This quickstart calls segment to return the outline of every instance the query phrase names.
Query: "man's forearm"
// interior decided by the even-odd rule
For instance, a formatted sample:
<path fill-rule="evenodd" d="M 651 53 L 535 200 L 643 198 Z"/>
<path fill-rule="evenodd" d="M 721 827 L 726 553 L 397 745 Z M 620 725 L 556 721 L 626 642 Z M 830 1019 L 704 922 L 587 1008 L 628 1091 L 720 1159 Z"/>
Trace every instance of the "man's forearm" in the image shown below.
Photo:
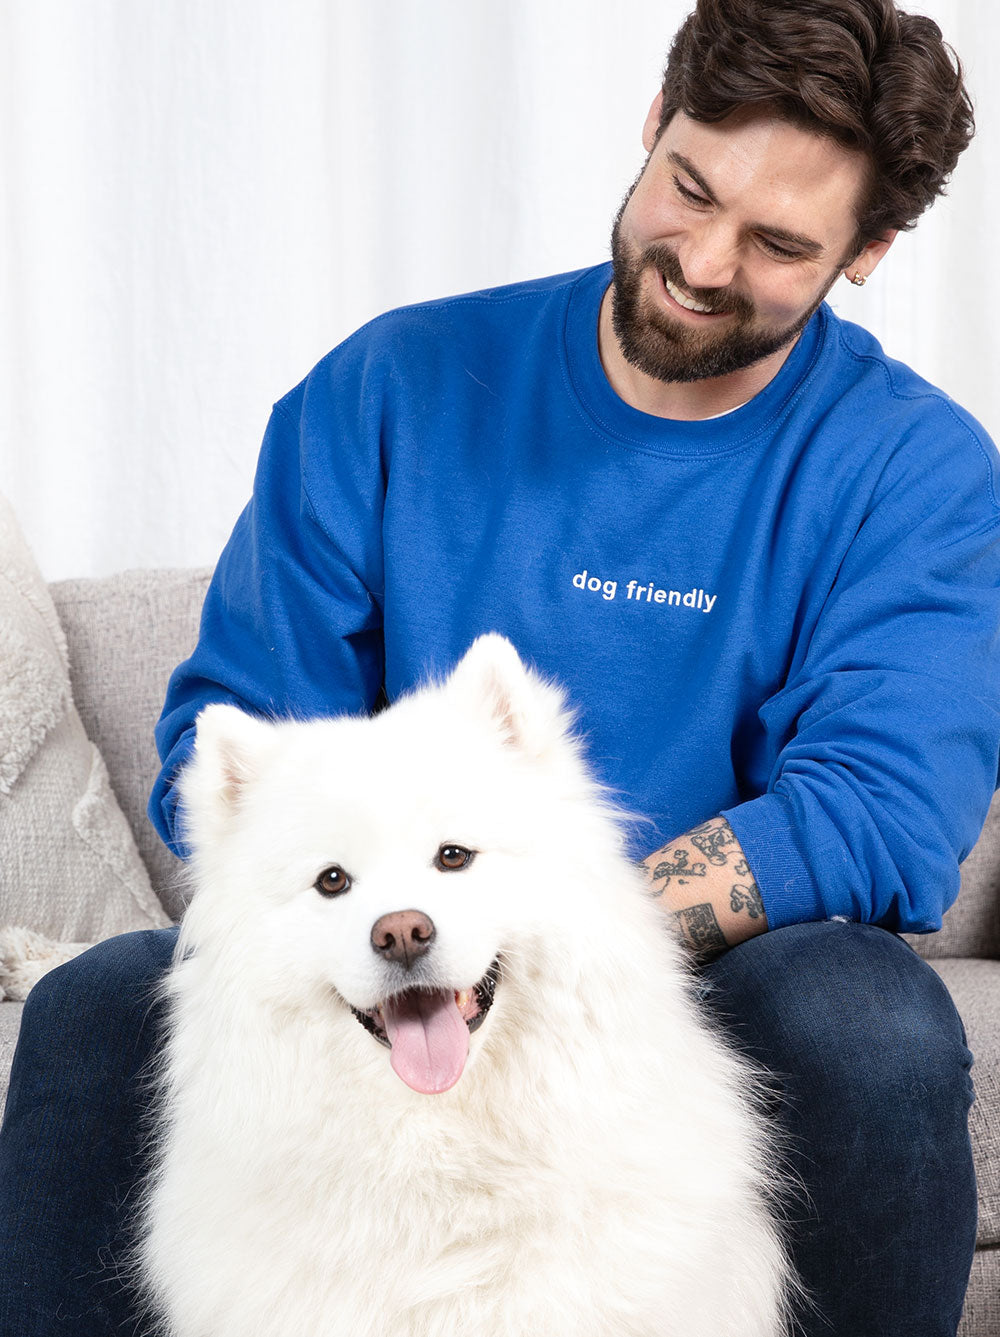
<path fill-rule="evenodd" d="M 768 929 L 760 893 L 741 848 L 728 822 L 720 815 L 672 841 L 639 864 L 650 878 L 653 892 L 666 910 L 674 915 L 683 941 L 700 957 L 710 957 Z"/>

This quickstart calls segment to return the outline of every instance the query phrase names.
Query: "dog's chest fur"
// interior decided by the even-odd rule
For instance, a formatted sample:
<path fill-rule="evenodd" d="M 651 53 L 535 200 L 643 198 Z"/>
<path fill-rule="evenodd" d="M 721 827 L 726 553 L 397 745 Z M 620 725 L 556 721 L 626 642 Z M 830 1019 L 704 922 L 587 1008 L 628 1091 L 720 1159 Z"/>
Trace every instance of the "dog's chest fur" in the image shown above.
<path fill-rule="evenodd" d="M 553 1033 L 539 1014 L 526 1023 L 504 1013 L 519 1001 L 500 995 L 489 1033 L 457 1088 L 438 1096 L 420 1096 L 405 1088 L 385 1062 L 385 1052 L 342 1007 L 259 1017 L 256 1001 L 225 1017 L 191 961 L 191 989 L 179 990 L 173 1064 L 187 1079 L 177 1092 L 161 1197 L 160 1240 L 165 1249 L 183 1248 L 199 1313 L 176 1331 L 184 1337 L 339 1337 L 450 1337 L 467 1332 L 546 1337 L 651 1337 L 658 1296 L 688 1295 L 685 1337 L 727 1335 L 709 1294 L 698 1298 L 700 1271 L 719 1249 L 719 1222 L 702 1175 L 740 1132 L 741 1113 L 684 1009 L 654 1021 L 652 1034 L 605 1031 L 606 1055 L 592 1042 L 596 1013 L 578 1015 L 579 1033 Z M 669 1046 L 706 1066 L 679 1085 L 657 1056 L 670 1026 Z M 163 1204 L 200 1202 L 200 1213 L 170 1222 Z M 740 1229 L 739 1194 L 731 1181 L 725 1191 L 733 1230 Z M 255 1049 L 239 1044 L 243 1028 L 255 1035 Z M 220 1053 L 219 1028 L 230 1038 Z"/>

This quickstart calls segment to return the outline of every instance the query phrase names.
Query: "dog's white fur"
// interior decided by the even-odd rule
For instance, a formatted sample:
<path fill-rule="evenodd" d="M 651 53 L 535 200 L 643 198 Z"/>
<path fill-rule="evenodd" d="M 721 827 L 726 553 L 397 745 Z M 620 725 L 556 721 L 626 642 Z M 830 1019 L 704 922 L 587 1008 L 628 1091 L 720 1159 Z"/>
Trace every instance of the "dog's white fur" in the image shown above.
<path fill-rule="evenodd" d="M 446 683 L 423 688 L 374 718 L 268 723 L 213 705 L 199 716 L 195 756 L 181 783 L 196 888 L 167 985 L 171 1013 L 162 1076 L 158 1163 L 148 1191 L 138 1269 L 170 1337 L 738 1337 L 783 1334 L 791 1276 L 773 1219 L 774 1167 L 767 1130 L 751 1104 L 752 1075 L 698 1015 L 680 949 L 623 851 L 621 824 L 583 765 L 561 692 L 526 670 L 506 640 L 480 637 Z M 372 1008 L 393 982 L 370 942 L 371 925 L 384 913 L 413 907 L 431 916 L 438 934 L 426 959 L 437 983 L 455 990 L 479 980 L 498 956 L 503 976 L 458 1084 L 439 1095 L 416 1094 L 391 1070 L 388 1053 L 347 1007 Z M 346 894 L 326 899 L 313 887 L 319 872 L 338 863 L 354 878 Z M 479 851 L 468 868 L 443 873 L 432 860 L 451 841 Z"/>

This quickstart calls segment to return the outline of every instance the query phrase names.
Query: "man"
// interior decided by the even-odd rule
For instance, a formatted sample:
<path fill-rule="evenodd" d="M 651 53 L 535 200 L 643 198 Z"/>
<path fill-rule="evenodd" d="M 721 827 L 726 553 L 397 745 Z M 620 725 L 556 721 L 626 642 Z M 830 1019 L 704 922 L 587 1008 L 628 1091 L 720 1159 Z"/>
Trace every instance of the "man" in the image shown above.
<path fill-rule="evenodd" d="M 792 1252 L 815 1302 L 803 1330 L 855 1337 L 955 1333 L 974 1247 L 976 1198 L 967 1128 L 971 1062 L 958 1016 L 938 978 L 896 934 L 938 928 L 997 782 L 1000 722 L 995 696 L 1000 595 L 1000 527 L 996 450 L 969 416 L 821 304 L 840 274 L 860 284 L 939 191 L 972 133 L 968 97 L 933 22 L 900 14 L 887 0 L 833 0 L 823 5 L 703 0 L 677 36 L 642 138 L 649 156 L 615 223 L 609 266 L 386 314 L 345 342 L 274 408 L 250 502 L 217 566 L 195 654 L 173 676 L 157 737 L 164 763 L 150 809 L 165 839 L 184 852 L 174 781 L 191 750 L 195 715 L 210 700 L 233 700 L 258 713 L 320 714 L 369 708 L 455 660 L 480 630 L 503 630 L 526 657 L 570 686 L 594 767 L 642 817 L 635 841 L 656 892 L 699 958 L 707 996 L 742 1047 L 775 1073 L 775 1105 L 806 1193 L 790 1214 Z M 44 1048 L 96 982 L 129 1002 L 111 1022 L 76 1024 L 115 1072 L 112 1094 L 94 1093 L 112 1144 L 90 1168 L 89 1199 L 101 1205 L 130 1189 L 137 1105 L 131 1074 L 154 1042 L 137 1009 L 169 957 L 170 932 L 115 939 L 46 980 L 30 1001 L 12 1088 L 7 1164 L 21 1165 L 42 1133 L 25 1114 Z M 44 1326 L 33 1328 L 17 1308 L 20 1333 L 57 1331 L 54 1275 L 65 1276 L 82 1232 L 61 1210 L 46 1218 Z M 132 1329 L 122 1301 L 75 1292 L 75 1334 Z M 109 1207 L 86 1226 L 113 1254 L 123 1218 Z M 50 1183 L 73 1162 L 65 1151 L 46 1163 Z"/>

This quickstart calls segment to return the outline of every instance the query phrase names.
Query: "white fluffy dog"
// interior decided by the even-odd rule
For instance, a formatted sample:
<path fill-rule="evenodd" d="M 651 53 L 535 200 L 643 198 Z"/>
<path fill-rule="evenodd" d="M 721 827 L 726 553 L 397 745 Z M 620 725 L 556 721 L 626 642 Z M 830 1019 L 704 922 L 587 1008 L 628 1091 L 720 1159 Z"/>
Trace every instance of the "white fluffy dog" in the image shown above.
<path fill-rule="evenodd" d="M 157 1168 L 149 1184 L 138 1266 L 147 1295 L 170 1337 L 766 1337 L 786 1332 L 786 1297 L 794 1285 L 773 1218 L 774 1167 L 766 1130 L 751 1101 L 752 1076 L 698 1015 L 680 948 L 624 852 L 619 821 L 583 765 L 560 691 L 526 670 L 507 641 L 492 635 L 478 640 L 446 683 L 421 689 L 376 717 L 270 723 L 213 705 L 199 716 L 195 757 L 180 780 L 196 888 L 169 978 L 169 1035 L 162 1062 Z"/>

